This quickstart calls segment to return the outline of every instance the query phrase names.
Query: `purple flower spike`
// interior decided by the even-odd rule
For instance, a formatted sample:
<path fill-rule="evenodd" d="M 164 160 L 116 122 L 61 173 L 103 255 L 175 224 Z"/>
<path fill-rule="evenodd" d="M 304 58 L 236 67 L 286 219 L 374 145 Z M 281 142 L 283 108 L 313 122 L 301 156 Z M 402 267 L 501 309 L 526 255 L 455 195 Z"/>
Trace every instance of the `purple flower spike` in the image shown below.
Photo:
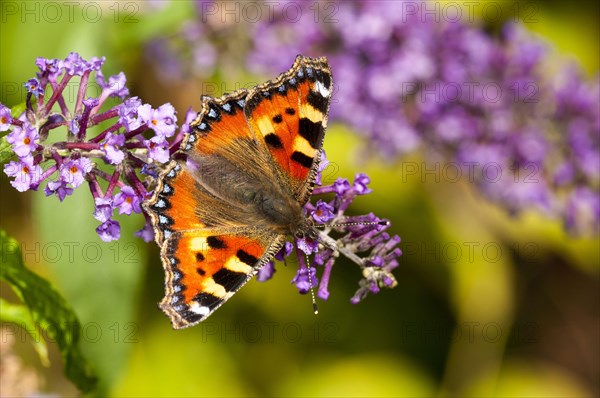
<path fill-rule="evenodd" d="M 129 215 L 133 212 L 137 213 L 141 213 L 141 202 L 140 198 L 136 195 L 135 191 L 129 186 L 124 186 L 121 190 L 121 192 L 115 195 L 114 202 L 114 207 L 119 209 L 119 214 L 125 214 Z"/>
<path fill-rule="evenodd" d="M 40 84 L 39 80 L 35 78 L 32 78 L 27 81 L 24 85 L 28 92 L 34 95 L 34 96 L 38 96 L 44 93 L 44 91 Z"/>
<path fill-rule="evenodd" d="M 271 279 L 276 271 L 274 262 L 270 261 L 265 264 L 258 272 L 257 279 L 257 281 L 262 282 L 264 282 Z"/>
<path fill-rule="evenodd" d="M 96 231 L 100 237 L 104 242 L 108 242 L 120 239 L 120 225 L 118 221 L 108 220 L 96 228 Z"/>
<path fill-rule="evenodd" d="M 75 160 L 69 159 L 63 162 L 59 170 L 60 175 L 61 179 L 70 184 L 75 188 L 81 185 L 85 180 L 85 175 L 91 171 L 92 167 L 92 162 L 87 158 L 80 158 Z"/>
<path fill-rule="evenodd" d="M 107 159 L 110 163 L 115 165 L 120 164 L 124 160 L 125 156 L 124 152 L 120 148 L 124 145 L 125 141 L 125 136 L 121 134 L 108 133 L 105 139 L 101 144 L 101 148 L 105 154 Z"/>
<path fill-rule="evenodd" d="M 73 188 L 68 187 L 68 183 L 62 179 L 58 179 L 57 181 L 49 181 L 46 186 L 44 192 L 46 196 L 56 195 L 61 202 L 65 199 L 65 197 L 73 193 Z"/>
<path fill-rule="evenodd" d="M 1 104 L 0 105 L 0 132 L 3 131 L 7 131 L 11 126 L 12 117 L 11 114 L 10 109 L 5 106 Z"/>
<path fill-rule="evenodd" d="M 174 135 L 176 127 L 176 123 L 175 108 L 170 104 L 168 103 L 161 106 L 157 109 L 152 109 L 151 105 L 145 104 L 138 109 L 138 114 L 148 127 L 154 130 L 158 136 L 166 137 L 170 137 Z"/>
<path fill-rule="evenodd" d="M 15 180 L 11 181 L 10 184 L 20 192 L 23 192 L 35 187 L 42 174 L 42 168 L 38 165 L 34 165 L 34 158 L 30 155 L 20 158 L 18 162 L 12 161 L 9 163 L 4 165 L 4 172 L 10 177 L 15 177 Z"/>

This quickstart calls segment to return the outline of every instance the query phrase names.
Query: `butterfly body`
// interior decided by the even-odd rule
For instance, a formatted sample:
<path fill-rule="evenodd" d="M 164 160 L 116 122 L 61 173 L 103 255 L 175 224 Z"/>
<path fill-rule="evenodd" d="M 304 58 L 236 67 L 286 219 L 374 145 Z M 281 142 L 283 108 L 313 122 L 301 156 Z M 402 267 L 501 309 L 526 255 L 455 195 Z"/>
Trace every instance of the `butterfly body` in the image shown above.
<path fill-rule="evenodd" d="M 229 210 L 222 215 L 219 223 L 227 222 L 238 225 L 243 222 L 260 230 L 270 231 L 279 234 L 290 234 L 299 229 L 301 224 L 304 220 L 301 207 L 290 192 L 284 189 L 273 179 L 254 176 L 242 169 L 221 155 L 212 155 L 201 158 L 192 158 L 198 163 L 198 169 L 194 176 L 197 184 L 204 190 L 228 205 Z M 256 148 L 257 142 L 244 139 L 239 143 L 234 144 L 249 148 Z M 247 154 L 252 157 L 259 156 L 250 150 Z"/>
<path fill-rule="evenodd" d="M 172 161 L 159 176 L 153 196 L 143 205 L 153 222 L 156 241 L 161 248 L 161 256 L 166 275 L 165 288 L 166 294 L 160 306 L 170 318 L 175 328 L 191 326 L 205 319 L 228 299 L 266 263 L 271 260 L 289 235 L 313 235 L 314 229 L 302 210 L 311 194 L 319 165 L 332 87 L 331 71 L 324 58 L 315 59 L 298 56 L 292 68 L 275 79 L 248 90 L 240 90 L 220 98 L 202 97 L 202 109 L 190 126 L 192 130 L 183 140 L 179 152 L 184 161 Z"/>

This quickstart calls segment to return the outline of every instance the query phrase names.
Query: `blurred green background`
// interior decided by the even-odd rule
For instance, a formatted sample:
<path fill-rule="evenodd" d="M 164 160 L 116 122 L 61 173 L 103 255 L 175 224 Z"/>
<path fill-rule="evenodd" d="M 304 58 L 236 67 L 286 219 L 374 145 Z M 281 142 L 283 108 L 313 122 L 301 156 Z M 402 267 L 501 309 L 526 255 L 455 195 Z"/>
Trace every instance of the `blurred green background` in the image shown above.
<path fill-rule="evenodd" d="M 313 316 L 309 296 L 300 296 L 290 282 L 296 267 L 279 265 L 274 279 L 266 283 L 251 282 L 202 325 L 175 332 L 156 304 L 163 296 L 163 275 L 157 247 L 132 236 L 144 224 L 141 217 L 118 217 L 123 228 L 121 241 L 103 244 L 94 232 L 93 204 L 86 189 L 79 189 L 63 203 L 37 192 L 17 193 L 2 172 L 0 179 L 0 225 L 20 242 L 27 266 L 52 281 L 73 306 L 83 325 L 83 350 L 101 376 L 99 395 L 126 396 L 438 396 L 596 396 L 600 395 L 599 291 L 598 276 L 600 256 L 596 239 L 574 238 L 563 232 L 561 224 L 532 211 L 513 218 L 485 200 L 466 183 L 439 182 L 406 174 L 403 162 L 357 161 L 363 143 L 342 126 L 333 124 L 324 145 L 333 164 L 330 177 L 351 177 L 358 172 L 370 174 L 374 193 L 353 202 L 356 215 L 371 211 L 392 220 L 392 231 L 403 238 L 397 287 L 352 306 L 349 302 L 360 276 L 357 267 L 340 260 L 333 269 L 330 301 L 319 303 L 320 315 Z M 221 80 L 194 81 L 170 80 L 159 74 L 143 53 L 143 45 L 152 38 L 172 34 L 194 14 L 193 2 L 175 1 L 160 5 L 148 2 L 92 2 L 83 19 L 84 3 L 73 7 L 72 19 L 64 2 L 2 2 L 0 41 L 0 102 L 10 107 L 24 100 L 22 83 L 36 74 L 35 57 L 62 58 L 74 50 L 85 58 L 106 55 L 105 76 L 125 71 L 130 92 L 154 106 L 171 101 L 182 118 L 189 106 L 198 107 L 201 86 Z M 554 45 L 557 55 L 576 58 L 591 76 L 599 69 L 599 7 L 594 2 L 539 2 L 536 22 L 527 26 Z M 50 341 L 51 367 L 42 367 L 28 338 L 19 336 L 8 349 L 21 361 L 21 371 L 29 373 L 30 392 L 64 396 L 78 393 L 64 377 L 57 350 Z M 59 19 L 42 12 L 49 3 L 60 8 L 63 14 Z M 2 285 L 2 297 L 14 301 L 9 288 Z M 421 163 L 416 154 L 404 161 Z M 2 389 L 13 380 L 2 378 Z M 248 83 L 264 77 L 247 76 Z"/>

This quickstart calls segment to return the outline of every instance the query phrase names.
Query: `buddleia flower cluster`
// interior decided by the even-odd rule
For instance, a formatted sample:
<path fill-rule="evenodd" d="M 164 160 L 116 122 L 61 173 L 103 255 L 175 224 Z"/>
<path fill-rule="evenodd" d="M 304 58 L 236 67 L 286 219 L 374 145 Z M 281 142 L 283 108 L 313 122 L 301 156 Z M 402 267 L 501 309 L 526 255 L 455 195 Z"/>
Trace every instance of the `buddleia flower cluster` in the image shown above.
<path fill-rule="evenodd" d="M 150 196 L 160 169 L 173 158 L 197 113 L 189 109 L 180 127 L 175 109 L 169 102 L 155 108 L 129 93 L 124 72 L 107 78 L 101 73 L 105 57 L 86 60 L 73 51 L 64 60 L 39 58 L 35 62 L 40 71 L 24 84 L 27 94 L 24 109 L 17 106 L 12 110 L 0 103 L 0 132 L 7 132 L 3 138 L 12 152 L 12 159 L 4 165 L 4 173 L 11 178 L 10 184 L 20 192 L 42 190 L 47 197 L 55 197 L 62 203 L 81 185 L 89 188 L 94 206 L 93 216 L 97 222 L 96 232 L 104 242 L 120 239 L 120 223 L 114 219 L 116 210 L 121 215 L 139 214 L 145 218 L 145 225 L 135 235 L 149 242 L 154 238 L 153 228 L 141 205 Z M 328 298 L 328 281 L 335 258 L 340 254 L 347 256 L 360 266 L 364 276 L 353 302 L 358 302 L 369 292 L 377 292 L 380 287 L 393 287 L 396 283 L 390 271 L 398 265 L 397 258 L 401 253 L 396 247 L 400 239 L 383 232 L 390 224 L 372 215 L 347 217 L 343 214 L 355 197 L 369 193 L 367 176 L 359 175 L 353 183 L 340 179 L 330 186 L 318 186 L 314 195 L 336 194 L 330 202 L 319 200 L 314 205 L 309 202 L 305 207 L 306 214 L 314 219 L 315 224 L 327 224 L 319 234 L 318 240 L 296 239 L 294 245 L 288 243 L 276 257 L 280 261 L 295 249 L 298 255 L 299 271 L 293 281 L 301 293 L 306 293 L 309 271 L 315 286 L 319 285 L 318 296 L 324 299 Z M 314 256 L 314 265 L 323 266 L 321 282 L 317 283 L 314 266 L 308 268 L 304 255 Z M 77 86 L 75 102 L 69 105 L 66 87 L 73 84 Z M 266 280 L 274 271 L 274 263 L 269 263 L 261 272 L 259 279 Z M 93 78 L 100 90 L 91 89 Z M 96 96 L 87 96 L 91 91 L 100 93 Z M 367 256 L 359 257 L 359 252 L 368 252 Z M 330 235 L 335 232 L 341 236 L 334 238 Z M 319 240 L 331 245 L 318 245 Z M 321 168 L 317 181 L 320 185 Z M 320 166 L 328 165 L 325 159 Z"/>
<path fill-rule="evenodd" d="M 267 16 L 241 24 L 227 24 L 227 16 L 213 11 L 221 9 L 216 2 L 198 1 L 196 23 L 186 25 L 175 39 L 155 43 L 150 48 L 168 50 L 169 56 L 152 58 L 161 65 L 178 65 L 177 70 L 185 70 L 185 63 L 200 62 L 189 54 L 217 54 L 220 60 L 245 54 L 246 68 L 257 73 L 270 74 L 286 68 L 288 60 L 298 54 L 326 54 L 337 81 L 329 120 L 344 123 L 365 139 L 369 154 L 376 153 L 393 161 L 416 151 L 423 152 L 428 163 L 417 168 L 432 170 L 442 178 L 448 164 L 454 173 L 446 180 L 456 183 L 455 173 L 474 184 L 482 194 L 513 214 L 532 208 L 562 221 L 572 234 L 599 234 L 600 227 L 600 78 L 586 79 L 579 67 L 564 63 L 558 65 L 549 45 L 531 34 L 519 23 L 508 23 L 494 35 L 475 22 L 444 18 L 424 1 L 358 1 L 296 2 L 284 1 L 273 3 Z M 218 38 L 235 32 L 251 41 L 227 54 L 228 44 Z M 186 42 L 185 51 L 178 51 L 172 42 Z M 212 65 L 218 58 L 211 55 L 200 60 Z"/>
<path fill-rule="evenodd" d="M 20 192 L 42 188 L 45 196 L 55 196 L 61 203 L 80 186 L 88 185 L 95 208 L 93 216 L 99 223 L 95 231 L 105 242 L 120 239 L 120 223 L 113 218 L 115 213 L 129 215 L 142 212 L 141 203 L 148 195 L 151 178 L 143 178 L 155 174 L 155 167 L 168 161 L 171 153 L 178 148 L 178 143 L 189 127 L 186 123 L 178 129 L 175 109 L 168 103 L 155 109 L 138 98 L 129 96 L 124 72 L 105 78 L 101 69 L 106 59 L 96 57 L 86 60 L 73 51 L 64 60 L 39 58 L 35 61 L 40 71 L 24 84 L 27 91 L 25 110 L 16 116 L 4 105 L 0 103 L 0 131 L 9 131 L 6 138 L 17 158 L 4 165 L 4 172 L 12 179 L 10 184 Z M 153 230 L 147 221 L 144 227 L 135 234 L 147 241 L 153 240 Z M 73 84 L 77 86 L 75 102 L 69 107 L 66 87 Z M 87 96 L 88 91 L 99 92 L 90 88 L 93 77 L 100 90 L 99 96 Z M 189 111 L 186 122 L 195 114 Z M 109 167 L 98 167 L 103 164 Z"/>

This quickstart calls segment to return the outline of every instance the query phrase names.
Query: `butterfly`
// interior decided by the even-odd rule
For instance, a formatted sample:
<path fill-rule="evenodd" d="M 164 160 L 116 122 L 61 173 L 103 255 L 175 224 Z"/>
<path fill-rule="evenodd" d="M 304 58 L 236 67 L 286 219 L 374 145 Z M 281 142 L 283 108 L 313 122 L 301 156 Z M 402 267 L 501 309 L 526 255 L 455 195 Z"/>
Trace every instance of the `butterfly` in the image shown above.
<path fill-rule="evenodd" d="M 165 296 L 159 306 L 170 319 L 175 330 L 202 322 L 253 277 L 263 265 L 272 260 L 289 236 L 310 236 L 314 230 L 310 219 L 304 215 L 303 208 L 312 193 L 319 166 L 333 85 L 331 72 L 326 58 L 310 58 L 299 55 L 290 69 L 276 78 L 250 89 L 242 89 L 218 98 L 202 96 L 200 112 L 190 125 L 191 131 L 183 139 L 176 157 L 182 158 L 171 161 L 159 175 L 153 195 L 143 204 L 153 226 L 165 273 Z"/>

